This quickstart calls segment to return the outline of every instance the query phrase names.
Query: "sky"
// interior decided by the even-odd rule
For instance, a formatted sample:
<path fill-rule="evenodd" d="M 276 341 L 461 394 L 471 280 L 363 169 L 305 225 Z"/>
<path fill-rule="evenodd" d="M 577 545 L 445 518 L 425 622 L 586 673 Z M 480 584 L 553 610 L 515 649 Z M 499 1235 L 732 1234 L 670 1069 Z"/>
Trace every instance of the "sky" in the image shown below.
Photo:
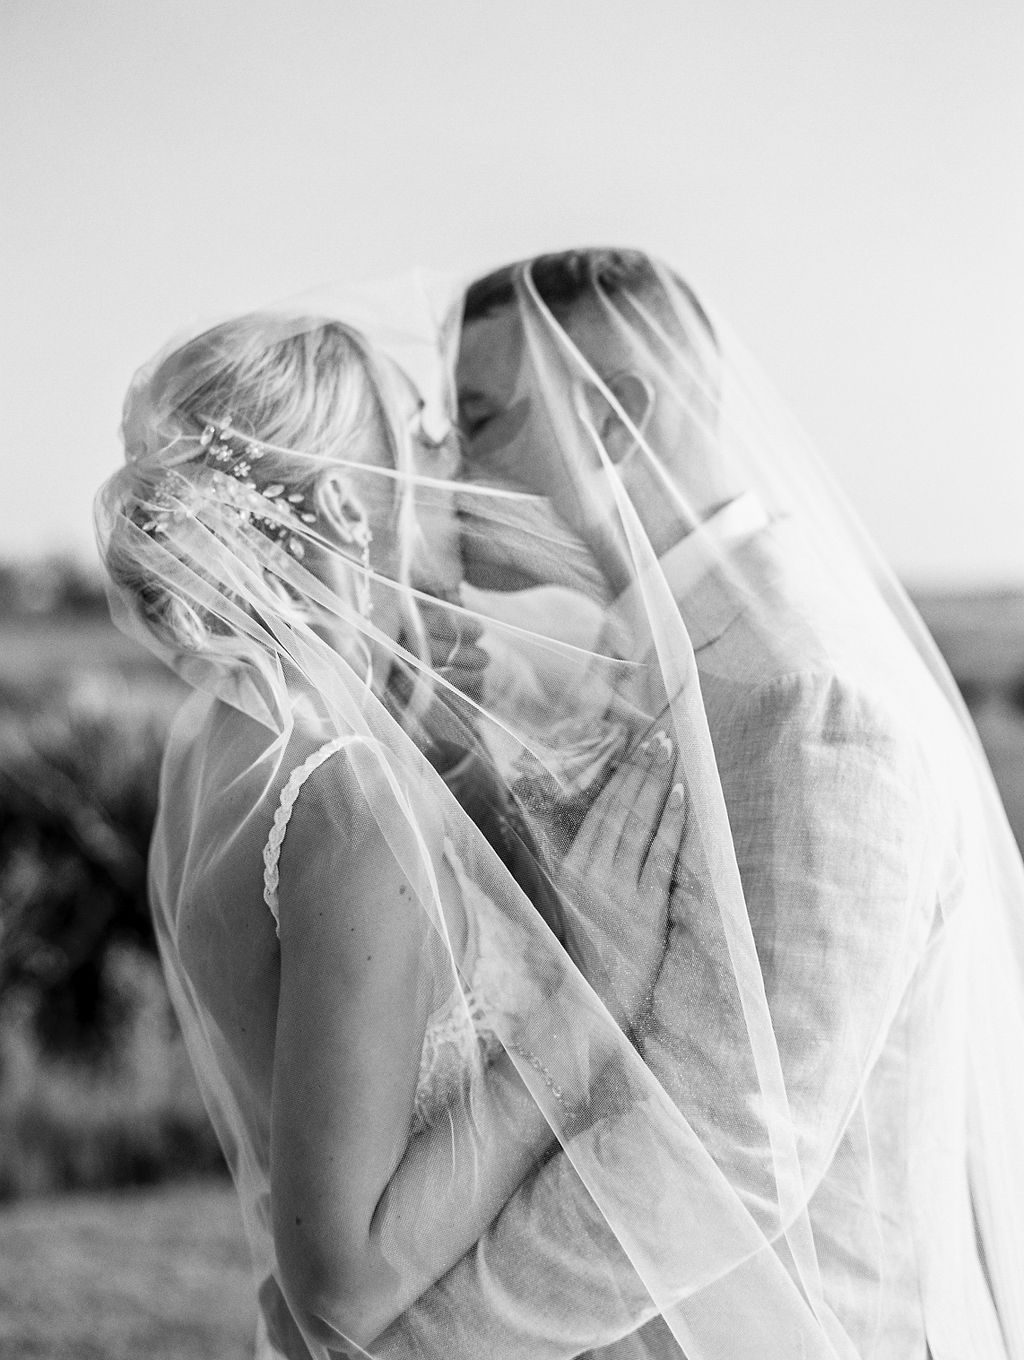
<path fill-rule="evenodd" d="M 227 0 L 0 0 L 0 557 L 91 551 L 91 495 L 120 459 L 117 431 L 121 398 L 134 369 L 171 335 L 190 325 L 334 281 L 393 274 L 417 265 L 469 273 L 539 251 L 599 242 L 642 246 L 668 259 L 738 332 L 781 392 L 899 574 L 914 588 L 1024 586 L 1024 7 L 1016 0 L 772 0 Z"/>

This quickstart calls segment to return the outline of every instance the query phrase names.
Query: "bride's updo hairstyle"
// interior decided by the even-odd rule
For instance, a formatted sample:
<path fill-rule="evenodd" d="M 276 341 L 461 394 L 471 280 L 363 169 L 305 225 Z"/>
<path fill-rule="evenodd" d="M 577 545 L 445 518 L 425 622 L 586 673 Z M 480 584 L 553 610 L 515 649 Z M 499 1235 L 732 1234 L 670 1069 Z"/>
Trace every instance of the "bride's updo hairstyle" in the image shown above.
<path fill-rule="evenodd" d="M 414 609 L 404 571 L 390 562 L 391 528 L 414 515 L 408 478 L 395 477 L 411 465 L 407 433 L 397 413 L 394 380 L 357 332 L 336 321 L 255 313 L 230 320 L 159 356 L 135 376 L 125 400 L 122 425 L 126 465 L 104 490 L 98 506 L 101 552 L 116 593 L 113 605 L 123 616 L 127 607 L 161 655 L 194 682 L 200 659 L 221 672 L 277 663 L 290 624 L 331 627 L 334 643 L 357 668 L 366 669 L 371 577 L 383 567 L 402 595 L 402 612 Z"/>

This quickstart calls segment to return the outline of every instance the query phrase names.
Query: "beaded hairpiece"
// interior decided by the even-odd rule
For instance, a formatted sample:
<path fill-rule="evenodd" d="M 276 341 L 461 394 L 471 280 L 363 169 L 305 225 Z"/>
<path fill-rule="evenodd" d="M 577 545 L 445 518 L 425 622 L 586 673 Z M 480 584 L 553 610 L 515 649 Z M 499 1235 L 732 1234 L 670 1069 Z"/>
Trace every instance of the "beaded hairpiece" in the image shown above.
<path fill-rule="evenodd" d="M 195 458 L 213 470 L 227 505 L 296 559 L 302 562 L 306 550 L 296 523 L 313 526 L 319 517 L 308 507 L 305 493 L 291 492 L 280 482 L 259 482 L 255 468 L 268 451 L 254 440 L 235 431 L 229 421 L 207 422 L 199 439 L 199 451 Z M 338 502 L 339 516 L 332 528 L 335 534 L 358 551 L 363 572 L 358 589 L 358 605 L 361 615 L 368 616 L 372 607 L 369 589 L 371 532 L 365 511 L 353 497 L 343 495 Z M 154 492 L 151 515 L 140 526 L 148 534 L 167 534 L 169 523 L 189 513 L 182 501 L 182 474 L 171 468 L 161 479 Z M 273 505 L 264 512 L 259 507 L 259 498 Z"/>

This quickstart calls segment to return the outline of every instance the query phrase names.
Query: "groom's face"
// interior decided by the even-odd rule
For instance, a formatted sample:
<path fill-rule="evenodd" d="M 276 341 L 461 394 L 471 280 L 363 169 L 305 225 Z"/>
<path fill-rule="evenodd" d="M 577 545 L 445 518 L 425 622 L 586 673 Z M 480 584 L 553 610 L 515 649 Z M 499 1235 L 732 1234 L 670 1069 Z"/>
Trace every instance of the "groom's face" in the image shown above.
<path fill-rule="evenodd" d="M 553 432 L 547 419 L 544 403 L 538 399 L 527 358 L 525 340 L 517 312 L 510 307 L 468 323 L 463 329 L 456 371 L 459 423 L 463 439 L 463 477 L 468 482 L 480 482 L 549 497 L 558 481 Z"/>
<path fill-rule="evenodd" d="M 588 553 L 614 589 L 622 589 L 621 552 L 614 538 L 614 516 L 608 515 L 599 460 L 581 425 L 573 402 L 574 380 L 560 362 L 556 346 L 543 353 L 544 381 L 538 376 L 518 311 L 511 306 L 464 325 L 456 369 L 460 429 L 463 442 L 462 481 L 522 492 L 541 498 L 556 541 L 560 535 Z M 514 589 L 524 585 L 520 572 L 529 572 L 529 562 L 513 562 L 514 546 L 494 540 L 482 549 L 478 541 L 463 546 L 467 578 L 483 585 L 482 573 L 501 563 L 512 585 L 495 586 L 496 571 L 488 582 L 493 588 Z M 591 341 L 591 353 L 608 344 L 607 327 L 581 337 Z M 482 551 L 491 554 L 491 563 L 482 563 Z"/>
<path fill-rule="evenodd" d="M 557 511 L 571 484 L 544 402 L 537 390 L 518 313 L 511 307 L 470 322 L 463 328 L 456 370 L 462 451 L 461 480 L 468 483 L 526 493 L 542 499 L 534 507 L 539 516 L 549 518 L 554 536 L 570 532 Z M 483 588 L 509 592 L 544 583 L 531 556 L 527 536 L 477 529 L 463 540 L 463 564 L 467 581 Z M 463 514 L 467 530 L 473 522 L 474 497 L 467 497 Z"/>

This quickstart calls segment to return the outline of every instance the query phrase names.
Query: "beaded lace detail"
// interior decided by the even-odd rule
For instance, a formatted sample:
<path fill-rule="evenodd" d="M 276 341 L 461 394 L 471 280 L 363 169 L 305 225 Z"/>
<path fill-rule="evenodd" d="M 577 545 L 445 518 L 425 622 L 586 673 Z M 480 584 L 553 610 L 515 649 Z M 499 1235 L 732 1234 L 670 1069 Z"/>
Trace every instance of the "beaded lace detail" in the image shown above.
<path fill-rule="evenodd" d="M 445 853 L 459 887 L 467 922 L 467 949 L 461 967 L 471 981 L 453 985 L 453 995 L 431 1018 L 425 1031 L 412 1117 L 413 1133 L 432 1124 L 471 1082 L 473 1076 L 502 1051 L 502 1043 L 492 1025 L 499 1015 L 523 1014 L 529 1002 L 507 964 L 516 951 L 510 925 L 494 904 L 467 875 L 452 845 L 446 840 Z M 302 785 L 315 770 L 347 743 L 345 738 L 335 739 L 317 750 L 292 772 L 283 787 L 263 855 L 265 901 L 279 928 L 279 859 L 286 831 Z"/>

